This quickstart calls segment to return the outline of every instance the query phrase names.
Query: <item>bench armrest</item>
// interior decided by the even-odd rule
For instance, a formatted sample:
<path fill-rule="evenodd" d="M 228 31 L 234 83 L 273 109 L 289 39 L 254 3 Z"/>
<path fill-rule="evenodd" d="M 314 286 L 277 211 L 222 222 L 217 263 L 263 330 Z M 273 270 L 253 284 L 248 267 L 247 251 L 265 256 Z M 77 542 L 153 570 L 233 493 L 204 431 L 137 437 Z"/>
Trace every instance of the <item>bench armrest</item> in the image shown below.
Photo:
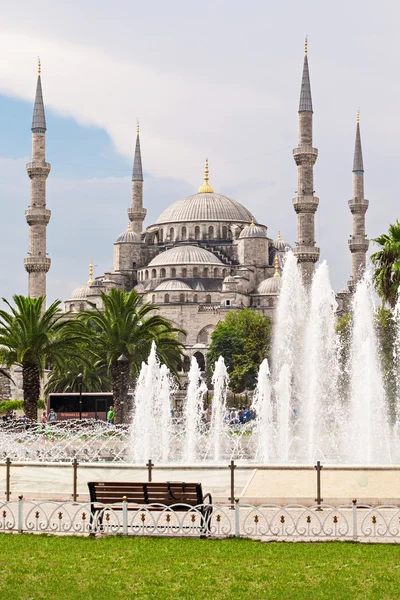
<path fill-rule="evenodd" d="M 212 497 L 210 493 L 207 493 L 203 498 L 203 503 L 205 503 L 206 498 L 209 498 L 209 504 L 212 504 Z"/>

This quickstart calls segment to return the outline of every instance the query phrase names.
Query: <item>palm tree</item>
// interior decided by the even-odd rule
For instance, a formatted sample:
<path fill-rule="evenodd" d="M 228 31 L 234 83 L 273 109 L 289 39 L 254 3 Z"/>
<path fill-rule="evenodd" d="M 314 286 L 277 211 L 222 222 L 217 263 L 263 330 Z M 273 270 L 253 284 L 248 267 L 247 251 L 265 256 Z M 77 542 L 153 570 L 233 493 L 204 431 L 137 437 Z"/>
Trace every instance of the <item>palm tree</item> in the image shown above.
<path fill-rule="evenodd" d="M 380 246 L 379 250 L 371 256 L 371 260 L 375 268 L 373 280 L 384 305 L 387 301 L 391 307 L 394 308 L 400 283 L 400 224 L 398 219 L 395 224 L 390 225 L 388 233 L 371 240 Z"/>
<path fill-rule="evenodd" d="M 121 423 L 123 419 L 121 404 L 126 398 L 129 381 L 137 377 L 143 361 L 147 359 L 150 352 L 152 342 L 156 342 L 158 355 L 161 361 L 167 365 L 174 375 L 183 364 L 183 347 L 176 334 L 182 331 L 174 328 L 169 321 L 157 313 L 158 307 L 150 303 L 141 304 L 141 298 L 134 289 L 129 294 L 123 290 L 111 289 L 109 295 L 102 293 L 101 297 L 104 308 L 101 312 L 95 304 L 89 303 L 92 308 L 79 314 L 78 318 L 86 327 L 86 339 L 90 344 L 92 351 L 96 358 L 106 364 L 111 377 L 114 399 L 115 423 Z"/>
<path fill-rule="evenodd" d="M 54 366 L 45 387 L 45 394 L 54 393 L 79 392 L 80 389 L 79 374 L 82 373 L 82 392 L 107 392 L 111 391 L 111 380 L 108 374 L 106 365 L 102 362 L 95 359 L 91 360 L 89 349 L 82 346 L 80 356 L 69 359 L 61 368 Z M 86 356 L 86 362 L 82 357 Z"/>
<path fill-rule="evenodd" d="M 53 302 L 48 309 L 44 311 L 44 297 L 37 299 L 16 295 L 13 298 L 15 307 L 3 298 L 10 311 L 0 310 L 0 363 L 9 368 L 15 364 L 19 365 L 22 369 L 24 404 L 24 410 L 28 419 L 37 420 L 37 411 L 41 380 L 46 366 L 51 364 L 61 369 L 69 357 L 77 354 L 79 337 L 71 327 L 71 321 L 61 321 L 60 301 Z"/>

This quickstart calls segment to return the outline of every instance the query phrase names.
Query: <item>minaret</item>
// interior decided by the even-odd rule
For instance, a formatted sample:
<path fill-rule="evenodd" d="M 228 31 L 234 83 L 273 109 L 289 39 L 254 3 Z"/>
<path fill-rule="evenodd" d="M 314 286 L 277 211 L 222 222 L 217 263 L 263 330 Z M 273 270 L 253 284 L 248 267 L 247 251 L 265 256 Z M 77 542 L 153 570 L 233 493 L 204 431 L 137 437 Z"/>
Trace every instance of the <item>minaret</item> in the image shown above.
<path fill-rule="evenodd" d="M 352 277 L 348 283 L 349 291 L 354 291 L 356 285 L 365 270 L 366 264 L 366 255 L 369 245 L 369 241 L 366 237 L 365 230 L 365 214 L 368 208 L 369 201 L 364 198 L 364 172 L 360 130 L 360 118 L 359 111 L 357 111 L 357 117 L 356 134 L 353 167 L 353 197 L 349 202 L 350 210 L 353 216 L 352 234 L 349 240 L 349 246 L 352 257 Z"/>
<path fill-rule="evenodd" d="M 305 51 L 299 109 L 299 140 L 298 147 L 293 150 L 294 159 L 298 167 L 298 185 L 297 194 L 293 199 L 294 208 L 297 214 L 297 240 L 295 252 L 305 281 L 310 283 L 314 270 L 315 264 L 319 258 L 320 250 L 315 245 L 315 225 L 314 220 L 319 200 L 314 194 L 313 168 L 318 156 L 318 150 L 312 146 L 312 125 L 313 113 L 308 62 L 308 45 L 306 37 L 305 44 Z"/>
<path fill-rule="evenodd" d="M 147 211 L 143 206 L 143 177 L 142 166 L 139 131 L 139 122 L 137 122 L 137 133 L 135 150 L 132 177 L 132 203 L 131 208 L 128 209 L 128 214 L 129 218 L 132 223 L 132 229 L 134 233 L 142 234 L 143 224 Z"/>
<path fill-rule="evenodd" d="M 28 295 L 33 298 L 46 297 L 46 275 L 50 268 L 51 261 L 46 254 L 46 227 L 50 219 L 51 211 L 46 208 L 46 180 L 50 171 L 50 164 L 45 161 L 46 125 L 41 83 L 41 67 L 39 59 L 38 66 L 38 75 L 32 125 L 32 162 L 26 164 L 27 172 L 31 181 L 30 206 L 25 212 L 27 222 L 30 228 L 29 256 L 23 260 L 25 268 L 28 273 Z"/>

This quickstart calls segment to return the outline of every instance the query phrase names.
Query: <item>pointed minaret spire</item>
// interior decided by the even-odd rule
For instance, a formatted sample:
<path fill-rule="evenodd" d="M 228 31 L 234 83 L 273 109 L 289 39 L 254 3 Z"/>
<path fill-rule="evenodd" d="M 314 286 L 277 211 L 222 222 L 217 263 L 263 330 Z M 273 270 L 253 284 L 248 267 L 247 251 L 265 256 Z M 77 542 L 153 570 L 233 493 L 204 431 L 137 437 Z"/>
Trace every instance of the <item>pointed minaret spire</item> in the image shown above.
<path fill-rule="evenodd" d="M 360 128 L 360 113 L 358 109 L 356 119 L 356 131 L 355 146 L 353 164 L 353 197 L 349 202 L 349 207 L 353 217 L 352 235 L 349 240 L 349 247 L 352 257 L 352 277 L 348 283 L 349 290 L 353 292 L 366 267 L 366 255 L 369 245 L 369 241 L 366 237 L 365 230 L 365 215 L 369 205 L 369 201 L 364 198 L 364 172 Z"/>
<path fill-rule="evenodd" d="M 38 58 L 38 74 L 33 116 L 32 123 L 32 132 L 43 133 L 46 131 L 46 123 L 44 107 L 42 90 L 41 81 L 41 65 L 40 58 Z"/>
<path fill-rule="evenodd" d="M 312 104 L 311 89 L 309 73 L 308 60 L 308 39 L 306 36 L 305 40 L 304 55 L 304 61 L 302 78 L 300 98 L 299 107 L 299 112 L 307 111 L 309 112 L 313 112 Z"/>
<path fill-rule="evenodd" d="M 32 125 L 32 161 L 26 165 L 28 175 L 31 181 L 30 206 L 25 212 L 27 222 L 30 228 L 29 250 L 28 257 L 24 259 L 25 269 L 28 273 L 28 295 L 33 298 L 46 297 L 46 275 L 50 268 L 51 260 L 47 257 L 46 228 L 52 212 L 46 208 L 46 180 L 49 174 L 51 166 L 46 161 L 45 153 L 46 139 L 46 125 L 41 82 L 41 64 L 38 60 L 38 75 Z"/>
<path fill-rule="evenodd" d="M 140 133 L 139 122 L 137 119 L 137 131 L 136 140 L 132 176 L 132 203 L 131 208 L 128 209 L 128 215 L 131 222 L 133 232 L 140 234 L 143 228 L 143 222 L 147 212 L 145 208 L 143 208 L 143 177 L 141 153 L 140 142 Z"/>
<path fill-rule="evenodd" d="M 313 146 L 313 113 L 308 63 L 308 42 L 306 37 L 304 62 L 301 89 L 299 110 L 298 147 L 293 150 L 294 159 L 298 168 L 298 185 L 296 195 L 293 199 L 293 204 L 297 217 L 297 239 L 295 253 L 305 282 L 310 283 L 314 270 L 315 264 L 319 258 L 319 250 L 316 246 L 315 233 L 315 215 L 320 200 L 314 195 L 314 179 L 313 168 L 318 156 L 318 151 Z"/>

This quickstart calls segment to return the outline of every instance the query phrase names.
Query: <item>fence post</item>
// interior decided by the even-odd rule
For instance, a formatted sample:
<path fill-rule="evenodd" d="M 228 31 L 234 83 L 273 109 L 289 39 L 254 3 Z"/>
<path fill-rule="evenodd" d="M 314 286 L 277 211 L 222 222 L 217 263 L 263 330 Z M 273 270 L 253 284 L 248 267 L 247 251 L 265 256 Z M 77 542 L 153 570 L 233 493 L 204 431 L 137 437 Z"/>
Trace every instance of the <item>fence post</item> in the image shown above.
<path fill-rule="evenodd" d="M 323 467 L 322 466 L 319 460 L 317 463 L 314 467 L 316 469 L 317 473 L 317 498 L 314 500 L 316 501 L 318 506 L 320 506 L 323 501 L 321 497 L 321 471 Z M 317 508 L 317 510 L 322 510 L 321 508 Z"/>
<path fill-rule="evenodd" d="M 128 533 L 128 513 L 127 500 L 127 496 L 123 496 L 122 501 L 123 499 L 123 535 L 127 535 Z"/>
<path fill-rule="evenodd" d="M 235 501 L 235 484 L 234 471 L 236 467 L 234 460 L 231 460 L 229 467 L 230 471 L 231 471 L 230 476 L 230 487 L 231 491 L 230 502 L 233 505 Z"/>
<path fill-rule="evenodd" d="M 73 465 L 73 501 L 76 502 L 77 500 L 78 495 L 77 490 L 77 478 L 78 472 L 77 474 L 79 464 L 76 457 L 74 457 L 72 465 Z"/>
<path fill-rule="evenodd" d="M 18 524 L 17 522 L 18 528 L 18 533 L 22 533 L 23 531 L 23 496 L 21 495 L 19 496 L 18 497 Z"/>
<path fill-rule="evenodd" d="M 240 537 L 240 522 L 239 503 L 239 499 L 235 497 L 234 501 L 235 513 L 235 537 Z"/>
<path fill-rule="evenodd" d="M 151 460 L 152 459 L 149 459 L 147 464 L 146 465 L 148 469 L 148 482 L 152 482 L 152 469 L 154 466 L 154 465 Z"/>
<path fill-rule="evenodd" d="M 6 459 L 6 491 L 5 493 L 6 497 L 6 501 L 10 501 L 10 476 L 11 464 L 11 460 L 8 456 Z"/>
<path fill-rule="evenodd" d="M 358 540 L 357 523 L 357 500 L 353 498 L 352 503 L 352 511 L 353 531 L 353 540 L 356 541 Z"/>

